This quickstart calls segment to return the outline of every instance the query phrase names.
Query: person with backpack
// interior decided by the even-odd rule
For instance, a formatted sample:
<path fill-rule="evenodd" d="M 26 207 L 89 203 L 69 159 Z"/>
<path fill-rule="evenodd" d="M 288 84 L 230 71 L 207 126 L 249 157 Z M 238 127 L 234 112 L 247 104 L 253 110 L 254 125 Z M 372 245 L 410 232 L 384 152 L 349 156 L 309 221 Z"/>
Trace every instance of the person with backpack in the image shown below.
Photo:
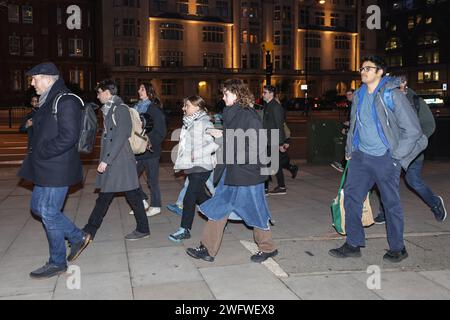
<path fill-rule="evenodd" d="M 447 214 L 443 198 L 441 196 L 434 194 L 430 188 L 424 183 L 422 176 L 422 171 L 424 159 L 424 153 L 422 152 L 409 166 L 405 172 L 405 180 L 408 186 L 412 188 L 430 208 L 436 220 L 442 223 L 446 218 Z M 424 100 L 420 97 L 411 89 L 407 87 L 407 79 L 405 75 L 399 75 L 400 84 L 399 89 L 404 93 L 413 109 L 417 114 L 423 133 L 429 138 L 435 132 L 436 125 L 434 117 L 429 107 Z M 386 220 L 384 209 L 381 200 L 380 203 L 380 210 L 378 214 L 374 219 L 376 224 L 384 224 Z"/>
<path fill-rule="evenodd" d="M 69 92 L 56 66 L 50 62 L 44 62 L 34 67 L 25 74 L 31 77 L 31 84 L 40 96 L 38 104 L 39 108 L 33 115 L 33 138 L 27 155 L 18 173 L 21 178 L 33 182 L 34 186 L 31 198 L 31 211 L 36 215 L 41 218 L 46 232 L 49 246 L 50 259 L 44 266 L 30 273 L 30 277 L 36 279 L 44 279 L 59 275 L 67 270 L 67 261 L 74 261 L 91 241 L 90 235 L 79 229 L 62 211 L 69 187 L 83 181 L 83 175 L 81 162 L 77 147 L 80 133 L 81 121 L 81 103 L 77 97 L 70 95 L 60 98 L 58 120 L 54 116 L 52 108 L 55 99 L 59 96 L 59 92 Z M 71 245 L 70 255 L 66 257 L 66 238 Z"/>
<path fill-rule="evenodd" d="M 418 119 L 407 98 L 398 88 L 398 80 L 386 76 L 387 66 L 383 59 L 377 56 L 370 56 L 362 59 L 362 65 L 360 69 L 361 79 L 363 84 L 354 94 L 350 120 L 350 129 L 347 136 L 346 157 L 348 161 L 348 173 L 344 188 L 344 199 L 346 231 L 346 242 L 340 247 L 329 251 L 330 255 L 337 258 L 362 257 L 360 248 L 365 246 L 365 234 L 361 220 L 364 201 L 370 189 L 376 184 L 380 192 L 382 201 L 386 211 L 386 226 L 389 249 L 383 256 L 384 261 L 395 263 L 400 262 L 408 256 L 403 237 L 404 219 L 399 190 L 400 173 L 402 167 L 406 170 L 411 163 L 427 147 L 427 138 L 423 133 Z"/>
<path fill-rule="evenodd" d="M 199 96 L 190 96 L 184 100 L 183 112 L 184 112 L 182 132 L 180 134 L 180 141 L 178 148 L 177 158 L 174 167 L 175 171 L 179 171 L 183 170 L 187 177 L 187 189 L 184 196 L 182 213 L 181 226 L 176 232 L 169 235 L 169 240 L 177 243 L 190 238 L 190 233 L 195 215 L 195 208 L 196 204 L 201 204 L 209 199 L 205 189 L 206 183 L 210 176 L 216 164 L 216 158 L 215 153 L 219 146 L 214 142 L 214 138 L 207 131 L 214 128 L 207 111 L 206 102 Z"/>
<path fill-rule="evenodd" d="M 103 80 L 96 86 L 97 96 L 98 100 L 103 104 L 102 111 L 104 119 L 104 129 L 101 141 L 100 162 L 97 169 L 96 187 L 101 189 L 93 210 L 86 225 L 83 230 L 89 234 L 93 240 L 101 224 L 116 193 L 123 192 L 132 209 L 134 210 L 137 225 L 135 230 L 125 236 L 125 239 L 131 241 L 148 238 L 150 234 L 149 225 L 145 212 L 143 201 L 140 191 L 135 158 L 129 140 L 132 130 L 132 122 L 129 108 L 117 94 L 118 89 L 113 80 Z"/>
<path fill-rule="evenodd" d="M 166 121 L 164 113 L 162 110 L 162 105 L 151 82 L 144 82 L 140 84 L 138 92 L 139 96 L 139 101 L 134 107 L 145 121 L 143 121 L 147 124 L 146 133 L 149 139 L 149 146 L 145 152 L 136 156 L 138 177 L 146 170 L 147 176 L 147 181 L 151 196 L 150 204 L 146 201 L 148 197 L 139 184 L 139 190 L 143 199 L 147 216 L 153 216 L 161 213 L 161 194 L 159 184 L 159 165 L 161 154 L 161 147 L 167 133 Z M 135 211 L 128 212 L 132 215 Z"/>

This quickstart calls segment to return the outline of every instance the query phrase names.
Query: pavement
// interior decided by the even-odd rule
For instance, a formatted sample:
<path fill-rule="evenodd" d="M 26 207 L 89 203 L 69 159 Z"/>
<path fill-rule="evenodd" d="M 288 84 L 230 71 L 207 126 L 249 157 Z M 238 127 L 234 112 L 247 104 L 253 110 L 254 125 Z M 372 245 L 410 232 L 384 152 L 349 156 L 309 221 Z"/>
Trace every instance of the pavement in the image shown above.
<path fill-rule="evenodd" d="M 443 223 L 437 222 L 428 207 L 402 183 L 401 194 L 405 215 L 405 238 L 409 257 L 398 264 L 384 263 L 382 257 L 387 247 L 385 225 L 375 225 L 366 229 L 367 245 L 362 251 L 362 258 L 339 260 L 328 255 L 328 250 L 340 246 L 346 239 L 337 234 L 331 226 L 330 202 L 336 195 L 340 174 L 329 166 L 320 166 L 301 163 L 300 175 L 294 180 L 286 176 L 288 195 L 269 196 L 268 201 L 275 223 L 272 229 L 279 252 L 277 256 L 261 264 L 251 262 L 249 258 L 255 248 L 251 231 L 240 223 L 228 223 L 221 248 L 213 264 L 193 259 L 185 253 L 186 248 L 198 245 L 205 221 L 200 215 L 196 215 L 191 238 L 182 244 L 174 244 L 166 238 L 179 227 L 180 218 L 163 208 L 162 213 L 150 218 L 151 238 L 133 242 L 124 241 L 124 236 L 135 228 L 134 218 L 128 214 L 130 208 L 123 196 L 116 197 L 95 240 L 70 267 L 68 273 L 46 280 L 31 280 L 28 273 L 44 264 L 48 258 L 48 245 L 42 224 L 30 214 L 29 208 L 32 186 L 19 180 L 16 176 L 17 168 L 1 168 L 0 173 L 0 299 L 70 300 L 74 299 L 93 300 L 101 299 L 146 300 L 269 300 L 355 299 L 380 300 L 405 299 L 450 299 L 450 218 Z M 97 197 L 94 192 L 95 166 L 85 166 L 84 188 L 73 188 L 66 202 L 64 211 L 80 228 L 86 223 Z M 424 179 L 434 191 L 445 199 L 450 210 L 450 162 L 425 162 Z M 160 184 L 164 205 L 174 202 L 183 182 L 181 178 L 174 178 L 172 167 L 162 166 L 160 170 Z M 374 195 L 371 200 L 373 210 L 377 213 L 378 199 Z"/>

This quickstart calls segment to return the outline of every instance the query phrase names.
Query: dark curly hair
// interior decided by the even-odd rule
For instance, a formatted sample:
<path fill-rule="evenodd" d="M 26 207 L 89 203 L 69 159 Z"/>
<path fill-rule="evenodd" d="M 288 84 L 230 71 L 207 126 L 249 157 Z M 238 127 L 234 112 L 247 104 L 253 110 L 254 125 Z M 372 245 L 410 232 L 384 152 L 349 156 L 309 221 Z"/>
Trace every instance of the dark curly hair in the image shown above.
<path fill-rule="evenodd" d="M 255 101 L 254 96 L 250 91 L 247 85 L 240 79 L 227 79 L 223 84 L 222 91 L 226 90 L 236 95 L 237 96 L 237 100 L 236 102 L 240 104 L 242 107 L 246 107 L 253 108 Z"/>

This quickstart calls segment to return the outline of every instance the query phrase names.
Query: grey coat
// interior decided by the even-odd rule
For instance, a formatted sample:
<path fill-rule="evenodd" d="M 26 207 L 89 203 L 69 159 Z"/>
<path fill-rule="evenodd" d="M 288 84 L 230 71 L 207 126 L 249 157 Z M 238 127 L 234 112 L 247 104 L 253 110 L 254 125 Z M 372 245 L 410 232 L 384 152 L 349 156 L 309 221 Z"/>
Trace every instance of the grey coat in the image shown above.
<path fill-rule="evenodd" d="M 427 137 L 423 133 L 416 113 L 411 106 L 406 96 L 399 89 L 399 79 L 386 79 L 387 83 L 380 89 L 375 98 L 375 110 L 384 134 L 389 144 L 391 154 L 394 159 L 399 161 L 402 167 L 406 170 L 411 162 L 426 148 L 428 141 Z M 347 157 L 351 156 L 355 148 L 353 142 L 356 125 L 356 114 L 358 106 L 360 88 L 355 93 L 353 98 L 350 123 L 350 129 L 347 136 L 346 153 Z M 392 89 L 392 95 L 394 106 L 393 111 L 389 109 L 383 100 L 383 93 L 387 88 Z"/>
<path fill-rule="evenodd" d="M 135 157 L 128 140 L 130 136 L 132 127 L 131 118 L 128 108 L 119 97 L 114 96 L 114 102 L 104 120 L 104 131 L 102 135 L 100 161 L 108 164 L 104 173 L 97 175 L 96 183 L 96 187 L 101 189 L 101 192 L 121 192 L 133 190 L 139 188 Z M 113 120 L 114 113 L 115 125 Z"/>

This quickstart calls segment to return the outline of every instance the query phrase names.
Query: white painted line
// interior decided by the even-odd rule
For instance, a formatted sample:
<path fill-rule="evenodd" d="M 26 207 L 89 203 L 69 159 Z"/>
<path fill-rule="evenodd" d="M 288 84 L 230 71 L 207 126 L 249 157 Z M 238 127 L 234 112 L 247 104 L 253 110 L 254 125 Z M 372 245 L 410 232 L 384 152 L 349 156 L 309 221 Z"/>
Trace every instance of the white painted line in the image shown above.
<path fill-rule="evenodd" d="M 261 263 L 272 272 L 275 276 L 280 277 L 289 277 L 287 273 L 283 270 L 277 262 L 271 258 L 269 258 L 265 261 Z M 255 254 L 258 250 L 257 245 L 254 243 L 249 241 L 243 240 L 239 242 L 248 250 L 253 254 Z"/>

